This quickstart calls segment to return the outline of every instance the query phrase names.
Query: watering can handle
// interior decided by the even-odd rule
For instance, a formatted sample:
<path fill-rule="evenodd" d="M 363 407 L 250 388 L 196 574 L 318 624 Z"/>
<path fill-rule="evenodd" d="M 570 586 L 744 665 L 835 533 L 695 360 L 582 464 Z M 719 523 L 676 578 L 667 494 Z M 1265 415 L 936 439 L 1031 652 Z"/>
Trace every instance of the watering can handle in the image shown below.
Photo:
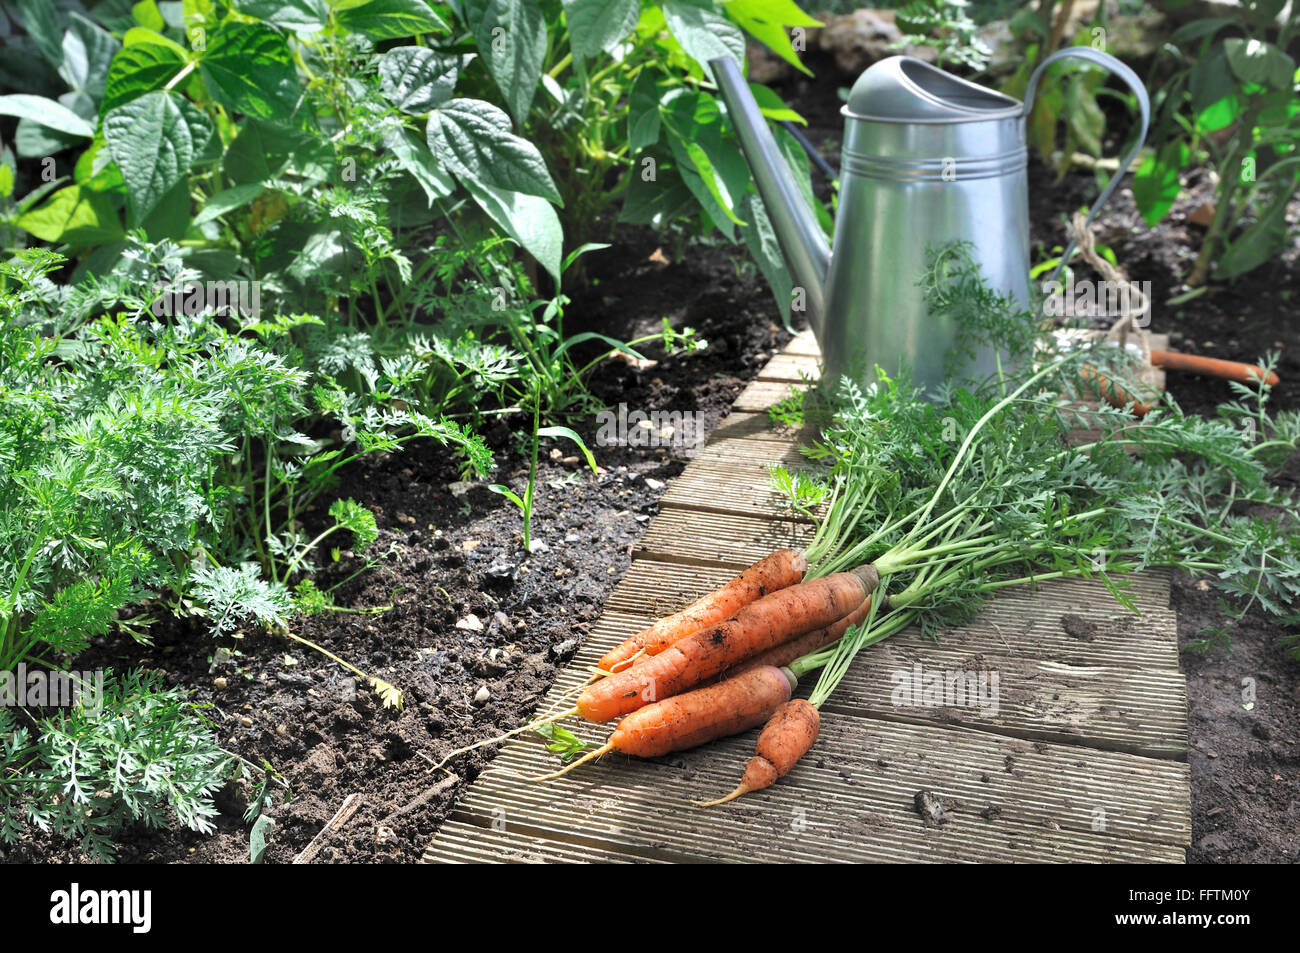
<path fill-rule="evenodd" d="M 1056 61 L 1069 58 L 1082 59 L 1100 67 L 1121 78 L 1137 98 L 1141 119 L 1141 131 L 1134 145 L 1087 214 L 1085 226 L 1090 225 L 1102 207 L 1113 193 L 1136 158 L 1145 141 L 1150 119 L 1150 104 L 1147 92 L 1142 82 L 1134 71 L 1115 57 L 1089 47 L 1071 47 L 1057 52 L 1046 58 L 1035 70 L 1029 79 L 1024 106 L 1026 120 L 1032 109 L 1037 89 L 1046 69 Z M 1071 238 L 1050 280 L 1056 279 L 1074 252 L 1075 242 Z"/>

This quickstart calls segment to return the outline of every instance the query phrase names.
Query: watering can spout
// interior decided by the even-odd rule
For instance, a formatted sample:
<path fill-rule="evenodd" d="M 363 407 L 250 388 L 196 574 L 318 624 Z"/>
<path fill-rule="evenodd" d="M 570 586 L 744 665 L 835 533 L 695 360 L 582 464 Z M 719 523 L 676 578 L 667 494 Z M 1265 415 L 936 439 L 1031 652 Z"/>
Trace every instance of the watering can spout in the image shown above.
<path fill-rule="evenodd" d="M 712 59 L 710 65 L 781 249 L 795 288 L 804 293 L 795 296 L 795 306 L 802 302 L 815 335 L 820 339 L 825 311 L 825 285 L 831 257 L 830 246 L 811 208 L 806 204 L 736 61 L 728 57 Z"/>

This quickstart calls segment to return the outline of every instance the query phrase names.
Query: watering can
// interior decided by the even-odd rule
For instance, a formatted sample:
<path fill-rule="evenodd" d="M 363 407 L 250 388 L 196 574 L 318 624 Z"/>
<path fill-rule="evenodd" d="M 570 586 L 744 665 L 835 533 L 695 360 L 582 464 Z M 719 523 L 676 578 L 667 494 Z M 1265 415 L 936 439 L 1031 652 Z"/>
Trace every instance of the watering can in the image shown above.
<path fill-rule="evenodd" d="M 1141 135 L 1086 217 L 1089 224 L 1122 179 L 1145 139 L 1150 112 L 1147 93 L 1134 71 L 1113 57 L 1091 48 L 1074 47 L 1049 55 L 1030 76 L 1025 103 L 954 76 L 913 57 L 895 56 L 873 63 L 856 81 L 842 110 L 846 121 L 833 249 L 801 194 L 734 59 L 718 58 L 710 63 L 796 288 L 801 290 L 809 322 L 820 345 L 827 376 L 867 374 L 874 363 L 893 375 L 906 365 L 914 382 L 929 392 L 951 377 L 980 379 L 996 371 L 998 354 L 989 345 L 963 357 L 955 353 L 958 331 L 947 318 L 931 315 L 918 285 L 930 251 L 958 240 L 972 243 L 972 257 L 992 289 L 1011 296 L 1021 307 L 1031 307 L 1025 122 L 1044 71 L 1057 60 L 1076 57 L 1102 67 L 1123 79 L 1137 98 L 1141 116 Z M 1073 251 L 1072 242 L 1058 264 L 1058 274 Z"/>

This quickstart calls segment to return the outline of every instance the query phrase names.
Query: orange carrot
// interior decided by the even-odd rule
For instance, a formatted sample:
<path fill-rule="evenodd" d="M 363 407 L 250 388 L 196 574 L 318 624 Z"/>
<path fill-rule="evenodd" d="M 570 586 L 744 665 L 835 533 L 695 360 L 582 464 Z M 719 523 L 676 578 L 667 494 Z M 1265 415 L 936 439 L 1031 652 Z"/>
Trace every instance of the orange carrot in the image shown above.
<path fill-rule="evenodd" d="M 586 689 L 577 699 L 577 711 L 590 721 L 604 722 L 638 709 L 649 703 L 687 691 L 741 661 L 812 630 L 835 623 L 859 607 L 880 580 L 874 566 L 863 566 L 850 572 L 834 574 L 772 593 L 742 608 L 733 618 L 678 640 L 665 651 L 628 670 L 611 675 Z"/>
<path fill-rule="evenodd" d="M 803 553 L 782 548 L 752 565 L 720 588 L 704 596 L 682 610 L 660 619 L 645 629 L 632 636 L 601 658 L 597 667 L 608 674 L 627 668 L 638 657 L 657 655 L 681 638 L 731 617 L 741 608 L 770 593 L 800 583 L 807 568 L 807 560 Z"/>
<path fill-rule="evenodd" d="M 818 734 L 820 717 L 816 707 L 804 699 L 795 699 L 781 706 L 766 725 L 758 738 L 755 756 L 748 762 L 739 785 L 729 794 L 711 802 L 701 802 L 699 806 L 711 806 L 727 802 L 750 792 L 768 787 L 787 774 L 814 743 Z"/>
<path fill-rule="evenodd" d="M 1121 410 L 1127 408 L 1137 417 L 1143 417 L 1151 411 L 1155 405 L 1141 400 L 1120 383 L 1103 374 L 1094 366 L 1086 364 L 1080 367 L 1080 376 L 1091 384 L 1096 393 L 1110 405 Z"/>
<path fill-rule="evenodd" d="M 838 640 L 851 627 L 859 624 L 866 619 L 870 611 L 872 599 L 869 595 L 859 608 L 833 625 L 817 629 L 784 643 L 746 660 L 726 672 L 726 678 L 734 677 L 757 666 L 768 665 L 779 667 L 788 665 L 794 660 L 810 654 Z"/>
<path fill-rule="evenodd" d="M 1260 366 L 1167 350 L 1150 349 L 1150 361 L 1154 366 L 1172 370 L 1178 370 L 1247 383 L 1263 382 L 1269 386 L 1276 386 L 1279 382 L 1278 374 L 1271 372 L 1267 372 Z"/>
<path fill-rule="evenodd" d="M 795 680 L 789 671 L 763 665 L 740 676 L 652 703 L 624 717 L 606 743 L 564 769 L 535 779 L 540 781 L 560 776 L 580 764 L 614 750 L 640 758 L 651 758 L 690 748 L 718 738 L 742 732 L 765 722 L 790 699 Z"/>

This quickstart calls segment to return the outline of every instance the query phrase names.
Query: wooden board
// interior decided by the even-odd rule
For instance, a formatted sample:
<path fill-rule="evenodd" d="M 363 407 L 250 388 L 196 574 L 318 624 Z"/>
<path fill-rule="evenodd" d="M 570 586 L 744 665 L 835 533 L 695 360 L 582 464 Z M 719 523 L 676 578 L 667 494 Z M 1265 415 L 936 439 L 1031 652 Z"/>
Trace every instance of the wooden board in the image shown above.
<path fill-rule="evenodd" d="M 910 629 L 863 653 L 824 710 L 823 727 L 815 749 L 778 785 L 722 808 L 703 810 L 690 804 L 732 788 L 752 751 L 754 732 L 648 763 L 613 755 L 549 784 L 524 779 L 554 769 L 555 760 L 536 739 L 511 740 L 462 798 L 425 853 L 425 862 L 1094 862 L 1183 863 L 1191 832 L 1185 696 L 1167 573 L 1149 571 L 1129 580 L 1140 615 L 1127 612 L 1094 580 L 1064 580 L 1000 591 L 970 624 L 934 640 Z M 581 649 L 557 679 L 542 710 L 560 710 L 602 653 L 653 619 L 697 598 L 775 548 L 805 544 L 813 527 L 806 518 L 774 509 L 767 464 L 799 465 L 798 434 L 773 428 L 765 409 L 817 374 L 817 346 L 806 332 L 772 361 L 665 494 L 658 513 Z M 934 689 L 934 675 L 981 679 L 986 695 L 965 698 Z M 927 790 L 944 806 L 943 823 L 927 827 L 914 803 Z M 571 720 L 565 724 L 587 742 L 604 741 L 609 728 Z"/>

